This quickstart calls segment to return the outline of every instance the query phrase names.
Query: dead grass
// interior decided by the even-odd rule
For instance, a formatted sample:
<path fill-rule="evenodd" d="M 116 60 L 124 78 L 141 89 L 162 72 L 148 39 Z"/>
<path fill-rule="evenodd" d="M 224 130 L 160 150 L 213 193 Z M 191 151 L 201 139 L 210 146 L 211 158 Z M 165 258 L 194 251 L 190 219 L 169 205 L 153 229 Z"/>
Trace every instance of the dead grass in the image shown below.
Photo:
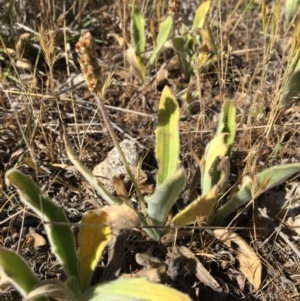
<path fill-rule="evenodd" d="M 96 204 L 97 195 L 72 168 L 66 154 L 58 123 L 59 115 L 63 119 L 73 145 L 83 163 L 91 169 L 104 159 L 113 145 L 99 115 L 95 101 L 82 81 L 75 45 L 82 31 L 89 30 L 97 41 L 100 63 L 104 79 L 113 71 L 114 75 L 111 87 L 106 94 L 110 120 L 122 130 L 115 130 L 121 140 L 125 134 L 137 139 L 148 150 L 142 167 L 154 174 L 157 166 L 153 156 L 154 142 L 154 132 L 159 97 L 163 86 L 168 83 L 182 108 L 180 128 L 181 132 L 181 157 L 190 181 L 195 170 L 195 165 L 190 152 L 190 145 L 201 158 L 206 144 L 213 135 L 223 100 L 235 100 L 238 112 L 238 130 L 231 169 L 234 179 L 241 172 L 251 175 L 268 166 L 290 162 L 300 162 L 300 131 L 299 98 L 282 112 L 279 108 L 282 80 L 289 61 L 288 53 L 297 22 L 296 17 L 286 31 L 283 22 L 283 2 L 270 0 L 262 10 L 259 1 L 254 1 L 251 6 L 249 1 L 214 1 L 208 18 L 219 54 L 223 54 L 217 66 L 203 71 L 189 83 L 184 81 L 172 50 L 164 52 L 157 65 L 157 71 L 164 62 L 169 76 L 162 82 L 157 82 L 154 75 L 151 81 L 140 85 L 130 72 L 125 56 L 126 43 L 130 43 L 130 1 L 66 1 L 65 7 L 58 1 L 21 1 L 4 4 L 4 9 L 1 13 L 0 92 L 0 171 L 3 178 L 9 168 L 16 167 L 33 177 L 46 192 L 64 207 L 71 222 L 79 222 L 82 213 Z M 299 282 L 299 259 L 285 242 L 272 232 L 261 237 L 253 233 L 247 239 L 259 255 L 264 266 L 263 284 L 257 292 L 244 279 L 238 268 L 234 247 L 228 248 L 215 241 L 208 230 L 195 229 L 191 239 L 183 238 L 177 243 L 188 246 L 200 259 L 223 288 L 223 295 L 218 295 L 198 280 L 190 270 L 170 284 L 187 293 L 196 300 L 298 300 L 300 291 Z M 0 188 L 0 246 L 18 250 L 29 262 L 41 279 L 62 277 L 62 273 L 48 247 L 36 248 L 25 244 L 24 239 L 31 227 L 44 236 L 43 228 L 38 220 L 20 204 L 14 191 L 2 184 Z M 147 17 L 147 49 L 151 49 L 151 37 L 155 36 L 160 22 L 166 14 L 166 2 L 160 1 L 135 1 Z M 148 239 L 144 236 L 137 238 L 132 234 L 128 234 L 123 273 L 134 273 L 140 268 L 133 261 L 133 254 L 144 250 L 143 244 Z M 175 28 L 180 29 L 180 23 L 190 24 L 193 14 L 199 3 L 182 2 Z M 289 218 L 279 214 L 271 217 L 298 248 L 299 233 L 285 222 Z M 192 114 L 187 111 L 182 92 L 189 85 L 200 92 L 198 99 L 192 105 Z M 244 214 L 248 226 L 253 227 L 252 210 Z M 20 36 L 25 33 L 30 33 L 32 37 L 20 46 Z M 116 34 L 124 39 L 124 46 L 120 46 L 110 34 Z M 155 245 L 162 258 L 167 253 L 164 246 Z M 18 61 L 30 63 L 30 67 L 23 69 L 18 68 Z M 299 196 L 299 188 L 295 188 L 291 200 Z M 260 206 L 264 207 L 264 197 L 260 197 Z M 290 185 L 297 182 L 299 178 L 294 178 Z M 287 187 L 279 187 L 283 193 Z M 292 218 L 296 220 L 297 213 Z"/>

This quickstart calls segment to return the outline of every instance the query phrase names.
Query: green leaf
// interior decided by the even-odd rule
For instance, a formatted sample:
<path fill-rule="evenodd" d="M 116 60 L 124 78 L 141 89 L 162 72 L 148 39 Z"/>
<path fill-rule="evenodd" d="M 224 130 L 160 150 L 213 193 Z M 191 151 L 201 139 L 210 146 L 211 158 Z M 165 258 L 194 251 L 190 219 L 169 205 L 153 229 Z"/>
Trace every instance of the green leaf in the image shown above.
<path fill-rule="evenodd" d="M 300 163 L 293 163 L 279 166 L 275 166 L 267 169 L 255 176 L 253 181 L 242 187 L 237 193 L 233 195 L 229 201 L 218 210 L 212 219 L 212 224 L 218 226 L 223 225 L 227 216 L 242 206 L 245 205 L 254 198 L 256 198 L 261 194 L 266 191 L 284 182 L 289 178 L 295 174 L 300 172 Z"/>
<path fill-rule="evenodd" d="M 34 288 L 39 282 L 38 278 L 35 275 L 31 269 L 23 259 L 19 255 L 14 252 L 10 250 L 4 249 L 0 249 L 0 267 L 1 281 L 5 278 L 18 290 L 23 297 L 27 296 Z M 48 300 L 45 298 L 40 298 L 35 300 L 43 301 Z"/>
<path fill-rule="evenodd" d="M 64 285 L 61 281 L 57 280 L 43 280 L 45 281 L 40 281 L 38 285 L 29 293 L 23 301 L 32 301 L 37 300 L 37 298 L 45 299 L 41 297 L 43 297 L 43 296 L 55 299 L 55 300 L 74 301 L 75 301 L 75 297 L 72 291 L 68 290 L 70 289 Z"/>
<path fill-rule="evenodd" d="M 149 197 L 146 197 L 146 199 L 148 206 L 147 212 L 153 226 L 162 226 L 165 224 L 167 216 L 175 202 L 185 186 L 186 182 L 186 178 L 183 170 L 179 170 L 176 174 L 167 179 L 163 184 L 157 186 L 154 194 Z M 163 229 L 157 228 L 157 234 L 158 234 L 157 238 L 158 240 Z"/>
<path fill-rule="evenodd" d="M 283 110 L 293 99 L 295 97 L 299 96 L 299 91 L 300 77 L 299 73 L 300 67 L 300 24 L 299 22 L 295 29 L 287 58 L 288 63 L 285 69 L 284 75 L 282 76 L 281 85 L 281 89 L 280 93 L 281 95 L 280 102 L 280 109 Z"/>
<path fill-rule="evenodd" d="M 173 45 L 176 51 L 178 51 L 180 53 L 186 53 L 185 43 L 185 39 L 182 37 L 174 37 L 172 40 Z"/>
<path fill-rule="evenodd" d="M 108 283 L 97 285 L 97 286 L 86 291 L 78 301 L 87 301 L 85 300 L 94 301 L 117 301 L 164 301 L 168 300 L 177 301 L 191 301 L 191 299 L 186 295 L 176 290 L 165 285 L 154 283 L 149 282 L 144 278 L 138 278 L 134 279 L 119 279 Z"/>
<path fill-rule="evenodd" d="M 82 293 L 80 284 L 79 279 L 74 276 L 69 276 L 65 282 L 64 284 L 73 294 L 77 299 Z"/>
<path fill-rule="evenodd" d="M 212 187 L 218 183 L 220 179 L 221 174 L 218 169 L 218 165 L 221 160 L 226 156 L 230 156 L 230 152 L 235 138 L 236 128 L 236 124 L 235 120 L 236 116 L 236 109 L 233 102 L 227 101 L 223 105 L 216 136 L 206 147 L 204 156 L 202 160 L 201 173 L 201 183 L 202 195 L 208 194 Z"/>
<path fill-rule="evenodd" d="M 185 77 L 186 80 L 189 81 L 191 76 L 193 72 L 193 68 L 191 64 L 187 59 L 188 58 L 190 53 L 189 52 L 190 49 L 186 49 L 185 45 L 186 47 L 185 39 L 181 37 L 176 37 L 172 39 L 173 46 L 177 52 L 179 58 L 183 73 L 184 73 Z"/>
<path fill-rule="evenodd" d="M 153 51 L 152 55 L 150 59 L 149 66 L 149 73 L 152 70 L 159 55 L 159 54 L 163 47 L 165 43 L 168 39 L 172 31 L 173 25 L 173 18 L 172 16 L 168 16 L 160 25 L 160 27 L 156 41 L 156 44 Z"/>
<path fill-rule="evenodd" d="M 44 226 L 53 252 L 63 267 L 68 276 L 73 275 L 79 279 L 79 269 L 77 256 L 74 237 L 70 227 L 68 219 L 62 207 L 55 203 L 44 194 L 34 182 L 19 171 L 15 169 L 10 169 L 6 175 L 6 180 L 8 184 L 12 184 L 17 187 L 21 200 L 33 210 L 41 219 L 45 223 Z"/>
<path fill-rule="evenodd" d="M 222 133 L 212 139 L 206 147 L 204 155 L 202 159 L 202 165 L 200 166 L 201 170 L 201 187 L 202 195 L 207 195 L 214 185 L 216 185 L 219 180 L 219 171 L 216 169 L 219 163 L 226 155 L 228 151 L 228 147 L 225 143 L 225 139 L 226 133 Z"/>
<path fill-rule="evenodd" d="M 285 23 L 286 25 L 292 20 L 298 9 L 300 2 L 299 0 L 286 0 L 285 3 Z"/>
<path fill-rule="evenodd" d="M 157 176 L 157 185 L 162 184 L 165 180 L 174 175 L 177 170 L 179 161 L 179 151 L 180 147 L 179 136 L 179 107 L 177 102 L 171 92 L 168 86 L 165 86 L 160 99 L 158 117 L 158 125 L 155 131 L 156 137 L 156 146 L 155 150 L 157 159 L 159 163 L 159 170 Z"/>
<path fill-rule="evenodd" d="M 292 74 L 289 82 L 287 86 L 286 91 L 283 96 L 280 102 L 281 106 L 285 107 L 287 105 L 294 99 L 292 98 L 298 98 L 300 94 L 300 66 L 297 66 L 297 68 Z M 300 65 L 300 59 L 297 65 Z"/>
<path fill-rule="evenodd" d="M 229 149 L 227 154 L 228 156 L 230 155 L 230 151 L 234 142 L 236 131 L 236 108 L 233 102 L 229 101 L 225 101 L 223 105 L 219 123 L 217 131 L 217 135 L 218 135 L 222 133 L 228 133 L 225 137 L 225 143 L 228 145 Z"/>
<path fill-rule="evenodd" d="M 146 39 L 145 30 L 144 31 L 145 26 L 145 22 L 144 18 L 142 14 L 138 8 L 134 8 L 132 19 L 131 28 L 131 35 L 132 45 L 133 45 L 135 49 L 136 55 L 143 59 L 145 50 Z"/>
<path fill-rule="evenodd" d="M 68 156 L 70 160 L 77 169 L 89 183 L 100 195 L 106 202 L 112 205 L 113 204 L 121 204 L 122 200 L 108 192 L 101 182 L 76 158 L 66 134 L 64 134 L 64 140 L 67 153 Z"/>
<path fill-rule="evenodd" d="M 210 1 L 206 1 L 202 3 L 197 10 L 195 15 L 192 27 L 192 30 L 195 30 L 203 27 L 207 13 L 208 13 L 210 6 Z"/>

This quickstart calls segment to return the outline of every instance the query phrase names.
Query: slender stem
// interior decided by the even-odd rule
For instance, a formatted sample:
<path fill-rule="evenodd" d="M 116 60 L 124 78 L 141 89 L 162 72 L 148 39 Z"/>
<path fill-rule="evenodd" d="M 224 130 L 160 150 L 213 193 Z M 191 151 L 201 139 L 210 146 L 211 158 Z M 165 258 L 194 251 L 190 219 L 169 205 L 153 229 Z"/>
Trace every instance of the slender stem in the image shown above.
<path fill-rule="evenodd" d="M 118 152 L 126 170 L 136 190 L 140 200 L 143 214 L 146 215 L 146 207 L 144 197 L 132 172 L 130 168 L 123 152 L 120 146 L 117 138 L 115 134 L 111 123 L 102 100 L 98 95 L 94 94 L 94 96 L 97 102 L 98 107 L 103 118 L 103 120 Z"/>

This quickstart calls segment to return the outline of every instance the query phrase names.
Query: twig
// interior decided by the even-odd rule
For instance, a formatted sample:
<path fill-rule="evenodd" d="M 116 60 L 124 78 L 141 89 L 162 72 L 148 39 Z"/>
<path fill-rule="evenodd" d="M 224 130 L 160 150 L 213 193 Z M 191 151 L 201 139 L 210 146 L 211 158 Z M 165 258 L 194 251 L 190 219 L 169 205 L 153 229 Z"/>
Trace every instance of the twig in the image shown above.
<path fill-rule="evenodd" d="M 103 103 L 103 101 L 98 95 L 94 93 L 94 96 L 97 102 L 98 107 L 103 119 L 105 126 L 106 126 L 109 133 L 118 152 L 126 170 L 138 194 L 141 203 L 142 210 L 145 216 L 146 213 L 146 206 L 144 198 L 136 180 L 130 168 L 123 152 L 120 146 L 117 138 L 115 134 L 111 123 L 109 119 Z"/>

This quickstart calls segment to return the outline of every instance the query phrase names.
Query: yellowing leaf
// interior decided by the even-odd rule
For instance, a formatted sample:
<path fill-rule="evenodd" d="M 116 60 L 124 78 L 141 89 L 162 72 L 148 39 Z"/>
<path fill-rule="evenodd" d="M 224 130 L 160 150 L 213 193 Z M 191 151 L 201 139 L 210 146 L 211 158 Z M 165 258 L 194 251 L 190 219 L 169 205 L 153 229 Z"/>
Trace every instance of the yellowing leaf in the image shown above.
<path fill-rule="evenodd" d="M 211 214 L 212 210 L 216 203 L 218 195 L 223 191 L 226 186 L 229 173 L 229 166 L 228 157 L 224 157 L 219 163 L 217 168 L 221 175 L 217 184 L 215 184 L 211 190 L 205 195 L 200 196 L 186 207 L 185 209 L 180 212 L 172 219 L 171 224 L 175 226 L 181 226 L 193 223 L 197 220 L 199 221 L 202 218 L 204 218 Z"/>
<path fill-rule="evenodd" d="M 88 286 L 93 272 L 100 258 L 105 247 L 109 241 L 111 237 L 111 231 L 107 224 L 108 217 L 106 212 L 98 209 L 89 211 L 83 214 L 82 218 L 81 225 L 78 237 L 79 251 L 80 264 L 81 284 L 82 289 L 85 290 Z"/>
<path fill-rule="evenodd" d="M 208 49 L 207 44 L 205 44 L 200 48 L 199 53 L 196 64 L 197 68 L 201 70 L 207 63 L 209 59 L 210 54 L 210 50 Z"/>
<path fill-rule="evenodd" d="M 226 145 L 224 141 L 226 133 L 221 133 L 212 139 L 205 149 L 205 153 L 202 159 L 202 165 L 200 166 L 201 170 L 201 181 L 202 195 L 206 195 L 216 183 L 213 182 L 217 179 L 214 179 L 212 177 L 216 171 L 213 169 L 217 167 L 217 160 L 221 160 L 226 154 L 228 150 L 228 145 Z"/>
<path fill-rule="evenodd" d="M 141 82 L 144 82 L 146 76 L 145 72 L 145 68 L 142 60 L 141 57 L 137 56 L 134 48 L 130 45 L 128 49 L 126 51 L 126 57 L 130 65 L 132 72 L 139 78 Z"/>
<path fill-rule="evenodd" d="M 231 247 L 231 242 L 233 242 L 239 246 L 239 253 L 236 259 L 239 261 L 240 269 L 247 279 L 253 286 L 255 290 L 259 289 L 261 282 L 261 278 L 262 266 L 260 260 L 252 248 L 237 234 L 232 232 L 228 232 L 227 230 L 223 229 L 214 230 L 214 236 L 226 245 L 226 246 Z"/>
<path fill-rule="evenodd" d="M 83 301 L 87 300 L 92 301 L 104 300 L 109 301 L 126 301 L 130 300 L 139 301 L 164 301 L 168 300 L 177 301 L 191 301 L 189 296 L 178 291 L 174 289 L 162 284 L 152 283 L 148 281 L 144 278 L 138 278 L 134 279 L 120 279 L 103 284 L 97 286 L 86 291 L 77 301 Z"/>
<path fill-rule="evenodd" d="M 169 178 L 175 174 L 177 170 L 179 161 L 179 151 L 180 147 L 179 136 L 179 130 L 178 126 L 179 120 L 179 107 L 177 102 L 168 86 L 165 86 L 161 95 L 159 106 L 158 121 L 158 125 L 155 131 L 156 137 L 156 145 L 155 152 L 160 165 L 159 170 L 157 176 L 157 184 L 159 185 L 165 182 Z"/>
<path fill-rule="evenodd" d="M 210 7 L 210 1 L 204 1 L 199 7 L 196 12 L 193 24 L 192 29 L 193 30 L 203 27 L 205 19 Z"/>
<path fill-rule="evenodd" d="M 209 215 L 209 214 L 213 208 L 216 200 L 215 193 L 215 188 L 213 188 L 210 193 L 207 194 L 203 196 L 200 196 L 176 215 L 171 221 L 171 225 L 176 226 L 182 226 L 194 223 L 198 220 L 203 217 L 204 218 Z"/>

